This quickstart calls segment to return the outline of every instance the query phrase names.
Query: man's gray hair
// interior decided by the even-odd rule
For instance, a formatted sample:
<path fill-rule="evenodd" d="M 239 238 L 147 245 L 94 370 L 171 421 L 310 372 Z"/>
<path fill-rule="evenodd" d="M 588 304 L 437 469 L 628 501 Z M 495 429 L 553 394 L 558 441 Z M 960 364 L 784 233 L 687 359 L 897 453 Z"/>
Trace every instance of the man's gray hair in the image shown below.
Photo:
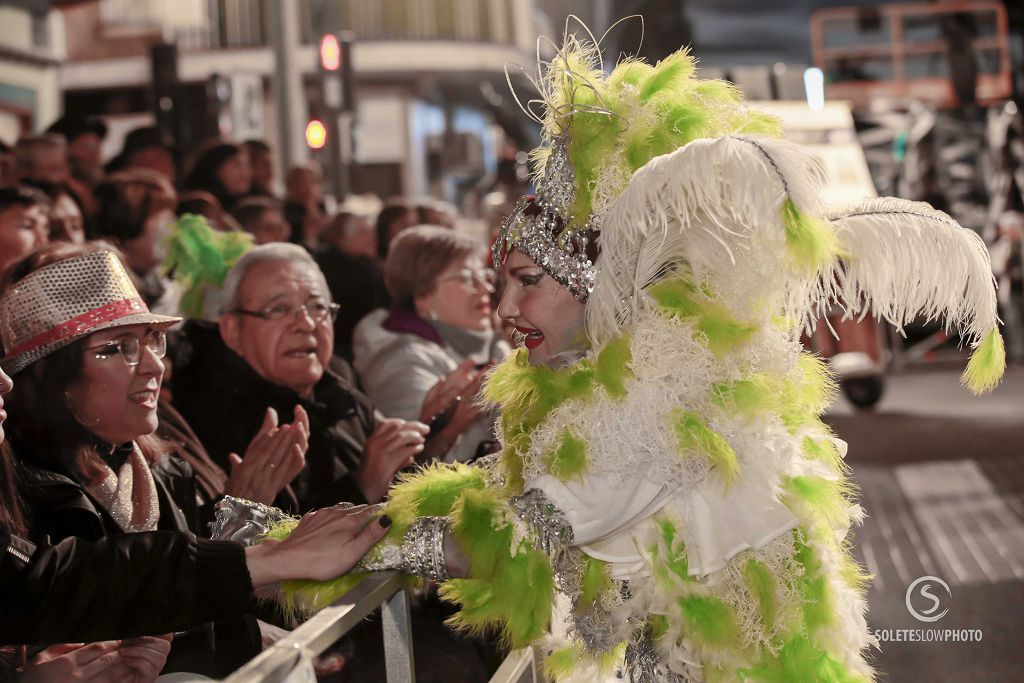
<path fill-rule="evenodd" d="M 222 291 L 221 316 L 239 309 L 239 290 L 250 268 L 259 263 L 270 261 L 279 261 L 303 264 L 309 266 L 320 279 L 323 287 L 323 295 L 330 302 L 331 295 L 324 276 L 318 265 L 306 249 L 292 243 L 275 242 L 254 247 L 239 259 L 229 271 L 223 283 Z"/>

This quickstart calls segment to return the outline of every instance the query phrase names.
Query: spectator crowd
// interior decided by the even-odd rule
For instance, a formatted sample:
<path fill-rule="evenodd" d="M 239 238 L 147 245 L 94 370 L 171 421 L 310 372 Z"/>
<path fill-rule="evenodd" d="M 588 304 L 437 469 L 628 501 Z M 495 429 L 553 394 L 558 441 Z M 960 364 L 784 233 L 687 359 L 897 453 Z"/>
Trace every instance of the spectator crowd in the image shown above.
<path fill-rule="evenodd" d="M 401 472 L 434 461 L 470 461 L 495 451 L 494 415 L 475 399 L 486 372 L 512 350 L 495 313 L 497 283 L 486 241 L 455 230 L 459 217 L 452 206 L 433 200 L 386 198 L 372 215 L 344 203 L 336 212 L 324 198 L 322 171 L 312 162 L 286 169 L 279 195 L 272 148 L 261 140 L 209 142 L 179 171 L 175 149 L 156 127 L 129 132 L 121 152 L 105 163 L 99 152 L 108 128 L 101 119 L 68 116 L 40 134 L 0 148 L 0 542 L 0 601 L 11 609 L 0 625 L 0 675 L 29 681 L 102 680 L 148 681 L 170 671 L 224 677 L 294 625 L 257 599 L 254 592 L 284 578 L 330 578 L 349 569 L 390 524 L 374 511 Z M 451 613 L 428 591 L 412 617 L 418 680 L 485 681 L 495 668 L 498 648 L 486 639 L 458 635 L 438 625 Z M 209 537 L 216 504 L 226 495 L 275 506 L 303 520 L 287 542 L 245 548 Z M 379 623 L 370 620 L 333 648 L 323 674 L 337 681 L 384 680 Z"/>

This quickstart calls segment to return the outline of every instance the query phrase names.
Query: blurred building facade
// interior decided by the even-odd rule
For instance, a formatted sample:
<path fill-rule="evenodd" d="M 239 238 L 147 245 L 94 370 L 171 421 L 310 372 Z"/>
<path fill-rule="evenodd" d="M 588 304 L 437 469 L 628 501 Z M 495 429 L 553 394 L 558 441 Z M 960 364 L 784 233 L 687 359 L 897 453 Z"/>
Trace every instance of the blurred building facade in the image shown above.
<path fill-rule="evenodd" d="M 59 116 L 61 109 L 59 81 L 59 68 L 63 57 L 61 23 L 50 13 L 50 2 L 23 0 L 16 2 L 0 2 L 0 139 L 12 144 L 20 133 L 43 128 Z"/>
<path fill-rule="evenodd" d="M 535 135 L 509 95 L 504 65 L 535 63 L 535 35 L 551 22 L 533 0 L 297 0 L 284 6 L 298 15 L 299 39 L 293 54 L 294 69 L 301 73 L 302 111 L 318 96 L 318 42 L 325 31 L 349 31 L 354 39 L 352 54 L 356 96 L 355 127 L 350 153 L 355 164 L 351 191 L 456 197 L 460 188 L 485 182 L 494 173 L 505 136 L 527 147 Z M 267 0 L 74 0 L 35 4 L 34 9 L 0 6 L 2 14 L 18 16 L 20 41 L 5 41 L 0 60 L 21 59 L 23 71 L 47 72 L 49 81 L 26 74 L 20 81 L 37 83 L 34 104 L 29 94 L 0 86 L 0 111 L 7 112 L 6 101 L 25 102 L 13 115 L 21 118 L 0 136 L 10 142 L 20 132 L 43 129 L 65 110 L 102 115 L 111 126 L 104 150 L 108 157 L 118 150 L 126 132 L 151 122 L 164 104 L 180 118 L 175 141 L 180 150 L 194 150 L 204 139 L 219 136 L 234 140 L 261 138 L 278 148 L 278 132 L 272 88 L 276 60 L 271 39 L 274 17 Z M 161 96 L 158 71 L 168 65 L 154 67 L 153 48 L 162 44 L 176 47 L 176 83 L 169 101 Z M 32 44 L 39 20 L 58 28 L 60 49 L 52 56 Z M 513 68 L 513 83 L 529 92 L 526 78 Z M 6 67 L 0 82 L 8 83 Z M 318 154 L 303 148 L 301 155 Z"/>

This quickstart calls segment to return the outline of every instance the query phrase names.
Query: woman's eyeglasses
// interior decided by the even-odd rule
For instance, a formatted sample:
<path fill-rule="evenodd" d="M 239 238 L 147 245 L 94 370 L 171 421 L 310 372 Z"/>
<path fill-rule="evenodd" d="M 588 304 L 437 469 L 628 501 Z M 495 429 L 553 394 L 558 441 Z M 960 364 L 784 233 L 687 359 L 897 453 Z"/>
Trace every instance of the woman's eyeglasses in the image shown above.
<path fill-rule="evenodd" d="M 126 365 L 133 367 L 141 362 L 143 345 L 152 352 L 157 359 L 162 359 L 166 356 L 167 346 L 166 332 L 162 330 L 152 330 L 146 334 L 144 338 L 132 335 L 126 336 L 89 349 L 97 359 L 104 359 L 112 357 L 116 353 L 120 353 Z"/>
<path fill-rule="evenodd" d="M 327 303 L 320 301 L 315 301 L 300 305 L 278 304 L 259 311 L 253 311 L 242 309 L 234 309 L 232 313 L 250 316 L 273 322 L 278 322 L 286 320 L 291 321 L 295 319 L 297 315 L 301 313 L 317 324 L 323 323 L 328 317 L 333 321 L 337 317 L 340 307 L 337 303 Z"/>

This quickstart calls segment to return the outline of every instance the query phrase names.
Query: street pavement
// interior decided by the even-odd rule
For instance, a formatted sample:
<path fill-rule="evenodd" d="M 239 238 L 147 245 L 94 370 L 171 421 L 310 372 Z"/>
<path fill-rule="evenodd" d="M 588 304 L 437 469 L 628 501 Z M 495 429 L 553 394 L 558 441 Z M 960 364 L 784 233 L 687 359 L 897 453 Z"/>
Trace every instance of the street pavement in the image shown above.
<path fill-rule="evenodd" d="M 884 638 L 873 657 L 881 682 L 1024 682 L 1024 368 L 1010 367 L 1000 388 L 986 397 L 974 397 L 958 384 L 959 367 L 947 366 L 914 370 L 887 378 L 885 395 L 873 412 L 858 412 L 841 397 L 825 419 L 849 445 L 848 461 L 861 488 L 861 502 L 868 516 L 854 535 L 854 553 L 874 576 L 869 593 L 868 627 Z M 913 583 L 924 576 L 943 580 L 949 591 L 932 578 Z"/>

